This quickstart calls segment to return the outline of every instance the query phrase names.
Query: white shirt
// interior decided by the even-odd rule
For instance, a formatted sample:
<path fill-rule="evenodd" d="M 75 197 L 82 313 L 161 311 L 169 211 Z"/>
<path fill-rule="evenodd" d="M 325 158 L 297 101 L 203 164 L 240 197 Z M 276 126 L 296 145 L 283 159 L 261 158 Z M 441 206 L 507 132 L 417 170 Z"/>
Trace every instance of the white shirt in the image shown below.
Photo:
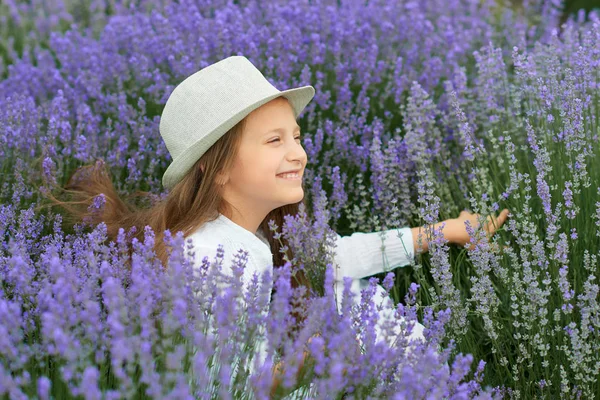
<path fill-rule="evenodd" d="M 343 288 L 343 277 L 353 277 L 351 289 L 356 304 L 360 304 L 360 291 L 368 287 L 368 279 L 364 279 L 376 274 L 409 264 L 414 255 L 412 232 L 409 227 L 378 232 L 366 233 L 359 232 L 344 237 L 337 235 L 336 248 L 334 261 L 336 265 L 334 290 L 337 299 L 338 313 L 341 309 Z M 207 222 L 185 239 L 192 239 L 194 256 L 192 261 L 194 266 L 199 266 L 206 255 L 211 263 L 216 256 L 218 244 L 223 246 L 225 257 L 222 272 L 231 275 L 231 259 L 238 249 L 248 250 L 248 260 L 241 280 L 247 285 L 255 271 L 262 273 L 268 270 L 273 275 L 272 253 L 268 242 L 262 231 L 255 234 L 232 221 L 220 213 L 216 220 Z M 387 305 L 380 314 L 384 319 L 393 317 L 393 302 L 388 298 L 383 297 Z M 382 285 L 377 285 L 374 300 L 376 304 L 381 304 L 382 296 L 387 295 Z M 411 338 L 422 338 L 423 325 L 414 326 Z M 266 356 L 264 343 L 262 343 L 259 357 L 262 361 Z M 376 324 L 376 332 L 379 341 L 380 330 Z M 382 251 L 382 234 L 385 239 L 383 243 L 386 251 Z"/>

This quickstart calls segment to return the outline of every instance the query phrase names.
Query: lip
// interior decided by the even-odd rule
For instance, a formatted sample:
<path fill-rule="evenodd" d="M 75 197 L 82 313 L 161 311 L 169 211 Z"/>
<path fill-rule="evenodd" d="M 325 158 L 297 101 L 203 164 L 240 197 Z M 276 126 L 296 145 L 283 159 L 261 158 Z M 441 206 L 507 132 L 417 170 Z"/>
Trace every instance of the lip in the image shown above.
<path fill-rule="evenodd" d="M 279 178 L 284 180 L 293 181 L 300 181 L 302 180 L 302 176 L 299 176 L 295 178 L 285 178 L 280 176 L 276 176 Z"/>
<path fill-rule="evenodd" d="M 293 181 L 298 181 L 302 180 L 303 175 L 301 174 L 301 170 L 297 170 L 297 171 L 286 172 L 279 174 L 276 175 L 278 178 Z M 287 174 L 288 173 L 297 173 L 298 177 L 296 178 L 285 178 L 279 175 Z"/>
<path fill-rule="evenodd" d="M 300 173 L 301 171 L 301 169 L 296 169 L 298 170 L 294 170 L 286 171 L 278 174 L 276 175 L 280 175 L 288 173 Z"/>

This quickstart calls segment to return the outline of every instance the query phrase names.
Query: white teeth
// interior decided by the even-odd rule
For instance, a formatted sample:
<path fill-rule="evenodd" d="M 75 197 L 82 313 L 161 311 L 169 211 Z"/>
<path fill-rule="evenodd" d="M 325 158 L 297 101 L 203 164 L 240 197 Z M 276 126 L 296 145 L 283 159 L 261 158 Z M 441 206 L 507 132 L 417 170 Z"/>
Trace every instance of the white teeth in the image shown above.
<path fill-rule="evenodd" d="M 284 178 L 296 178 L 300 176 L 296 173 L 289 173 L 287 174 L 283 174 L 277 175 Z"/>

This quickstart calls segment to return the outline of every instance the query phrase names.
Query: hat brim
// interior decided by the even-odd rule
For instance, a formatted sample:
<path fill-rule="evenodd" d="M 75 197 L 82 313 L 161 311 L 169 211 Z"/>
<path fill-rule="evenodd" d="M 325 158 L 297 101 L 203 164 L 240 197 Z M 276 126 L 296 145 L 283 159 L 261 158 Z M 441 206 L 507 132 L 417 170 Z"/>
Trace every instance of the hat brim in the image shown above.
<path fill-rule="evenodd" d="M 191 145 L 185 150 L 175 159 L 171 163 L 165 172 L 162 179 L 163 186 L 168 189 L 172 189 L 185 175 L 189 170 L 208 149 L 222 136 L 251 112 L 270 101 L 278 97 L 285 97 L 290 101 L 296 119 L 314 97 L 315 91 L 313 86 L 309 85 L 282 91 L 266 97 L 248 106 L 226 120 L 210 133 Z"/>

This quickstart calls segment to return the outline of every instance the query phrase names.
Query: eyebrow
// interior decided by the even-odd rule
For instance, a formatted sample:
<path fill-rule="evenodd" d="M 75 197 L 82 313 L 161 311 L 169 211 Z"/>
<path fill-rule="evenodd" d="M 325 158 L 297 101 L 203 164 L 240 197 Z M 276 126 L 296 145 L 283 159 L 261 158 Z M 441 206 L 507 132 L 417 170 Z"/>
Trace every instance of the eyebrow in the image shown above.
<path fill-rule="evenodd" d="M 283 128 L 276 128 L 278 129 L 274 129 L 266 132 L 262 135 L 264 136 L 268 134 L 276 132 L 281 133 L 285 133 L 285 129 Z M 298 130 L 299 131 L 301 129 L 299 125 L 296 125 L 294 131 Z"/>

